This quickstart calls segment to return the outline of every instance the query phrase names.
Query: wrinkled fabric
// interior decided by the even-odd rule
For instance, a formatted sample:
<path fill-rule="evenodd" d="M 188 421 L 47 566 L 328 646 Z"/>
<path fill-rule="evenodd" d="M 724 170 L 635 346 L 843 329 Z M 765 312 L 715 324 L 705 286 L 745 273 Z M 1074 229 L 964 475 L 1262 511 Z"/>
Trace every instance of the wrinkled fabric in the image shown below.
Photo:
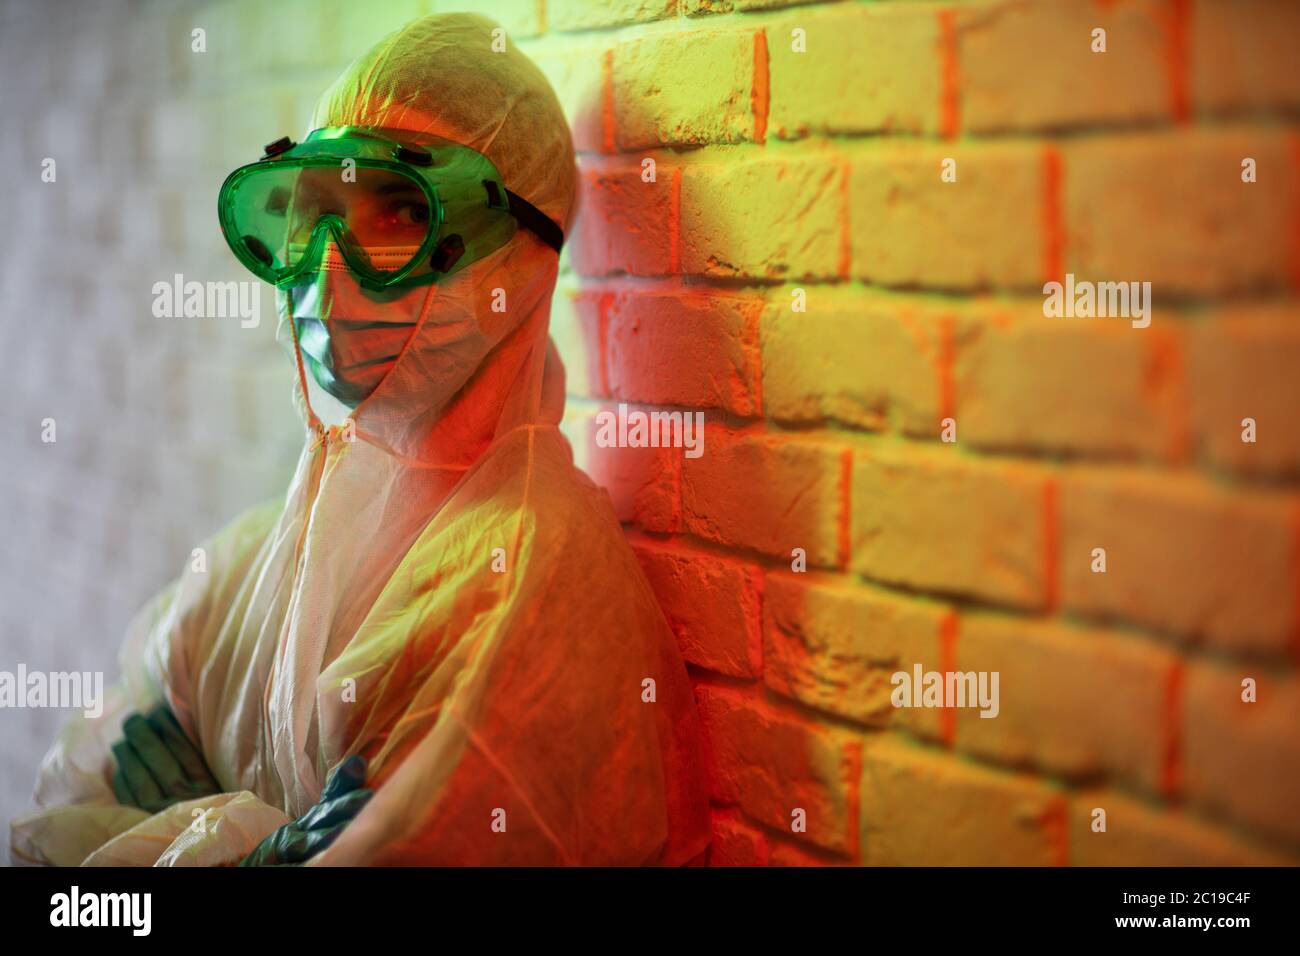
<path fill-rule="evenodd" d="M 140 612 L 130 628 L 122 657 L 126 697 L 137 710 L 165 699 L 231 799 L 210 809 L 239 810 L 231 825 L 179 830 L 189 806 L 166 817 L 105 819 L 113 720 L 73 721 L 44 763 L 34 813 L 14 823 L 14 843 L 29 861 L 62 863 L 80 854 L 121 864 L 232 863 L 286 819 L 316 804 L 328 772 L 353 753 L 367 758 L 373 798 L 314 864 L 679 864 L 698 858 L 708 843 L 708 818 L 694 699 L 678 650 L 605 495 L 577 470 L 558 426 L 563 403 L 563 369 L 546 335 L 558 257 L 523 229 L 508 245 L 438 284 L 393 367 L 343 427 L 311 428 L 286 497 L 246 513 L 206 544 L 207 570 L 189 570 Z M 354 63 L 322 98 L 312 125 L 375 125 L 447 136 L 487 154 L 512 189 L 567 226 L 573 197 L 573 153 L 559 107 L 542 74 L 515 49 L 492 53 L 492 22 L 460 14 L 425 18 L 388 37 Z M 329 400 L 308 378 L 294 399 L 310 426 Z M 79 812 L 96 821 L 94 834 L 80 827 Z"/>
<path fill-rule="evenodd" d="M 284 813 L 268 805 L 249 792 L 217 794 L 175 804 L 104 843 L 85 858 L 80 864 L 87 867 L 132 866 L 152 861 L 155 866 L 200 866 L 225 864 L 230 856 L 250 853 L 259 843 L 257 834 L 280 827 L 289 820 Z M 156 860 L 148 861 L 148 855 L 158 853 Z"/>

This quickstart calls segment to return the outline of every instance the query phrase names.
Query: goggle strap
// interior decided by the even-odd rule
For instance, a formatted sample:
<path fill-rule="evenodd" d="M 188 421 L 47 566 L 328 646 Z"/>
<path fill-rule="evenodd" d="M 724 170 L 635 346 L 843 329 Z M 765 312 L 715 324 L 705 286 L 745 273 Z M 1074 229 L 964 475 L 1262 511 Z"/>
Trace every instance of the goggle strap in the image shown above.
<path fill-rule="evenodd" d="M 549 217 L 523 198 L 506 188 L 505 192 L 510 204 L 510 212 L 517 221 L 558 253 L 562 250 L 564 239 L 563 230 Z"/>

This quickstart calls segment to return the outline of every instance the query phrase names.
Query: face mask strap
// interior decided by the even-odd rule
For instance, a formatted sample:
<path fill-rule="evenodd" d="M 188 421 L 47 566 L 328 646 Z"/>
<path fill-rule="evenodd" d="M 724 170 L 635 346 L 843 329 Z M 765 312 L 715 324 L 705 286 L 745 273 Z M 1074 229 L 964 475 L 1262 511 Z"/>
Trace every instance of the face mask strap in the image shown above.
<path fill-rule="evenodd" d="M 286 307 L 288 315 L 288 320 L 293 338 L 295 359 L 305 408 L 307 412 L 309 427 L 319 435 L 324 432 L 323 424 L 314 411 L 310 403 L 308 388 L 302 356 L 296 320 L 293 311 L 293 296 L 290 290 L 286 295 Z"/>

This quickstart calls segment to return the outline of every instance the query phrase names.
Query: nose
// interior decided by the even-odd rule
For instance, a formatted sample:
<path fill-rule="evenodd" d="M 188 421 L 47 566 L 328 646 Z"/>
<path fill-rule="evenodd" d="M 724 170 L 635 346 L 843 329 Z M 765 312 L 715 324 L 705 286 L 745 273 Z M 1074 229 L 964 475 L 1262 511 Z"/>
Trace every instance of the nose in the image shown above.
<path fill-rule="evenodd" d="M 327 233 L 323 238 L 319 255 L 314 265 L 303 278 L 307 280 L 307 286 L 315 288 L 319 292 L 324 292 L 328 296 L 334 292 L 343 273 L 349 271 L 348 262 L 336 237 Z"/>
<path fill-rule="evenodd" d="M 344 262 L 341 250 L 336 233 L 329 228 L 330 221 L 341 223 L 336 216 L 325 216 L 317 226 L 318 230 L 325 230 L 324 239 L 321 256 L 321 264 L 325 265 L 327 263 L 334 266 L 342 266 Z"/>

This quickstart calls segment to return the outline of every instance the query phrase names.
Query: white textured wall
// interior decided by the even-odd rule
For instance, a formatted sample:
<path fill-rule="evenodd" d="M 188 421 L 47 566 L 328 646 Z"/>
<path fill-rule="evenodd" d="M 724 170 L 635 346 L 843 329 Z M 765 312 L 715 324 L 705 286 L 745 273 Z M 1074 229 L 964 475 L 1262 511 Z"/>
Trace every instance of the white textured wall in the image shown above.
<path fill-rule="evenodd" d="M 262 144 L 305 129 L 315 97 L 344 64 L 377 38 L 432 6 L 422 2 L 353 3 L 138 0 L 9 0 L 0 7 L 0 217 L 7 225 L 0 262 L 0 383 L 5 409 L 0 421 L 0 670 L 103 670 L 112 683 L 124 626 L 136 609 L 180 570 L 192 547 L 244 509 L 285 490 L 302 432 L 290 400 L 293 367 L 274 342 L 274 303 L 264 288 L 259 328 L 245 329 L 234 319 L 157 319 L 152 314 L 152 285 L 179 272 L 198 281 L 248 279 L 224 245 L 214 218 L 218 186 L 230 168 L 258 157 Z M 8 820 L 27 806 L 38 762 L 67 711 L 0 709 L 0 824 L 7 844 Z M 191 53 L 191 29 L 206 29 L 207 53 Z M 41 421 L 56 420 L 57 442 L 41 443 Z M 55 158 L 57 181 L 41 182 L 42 159 Z"/>

